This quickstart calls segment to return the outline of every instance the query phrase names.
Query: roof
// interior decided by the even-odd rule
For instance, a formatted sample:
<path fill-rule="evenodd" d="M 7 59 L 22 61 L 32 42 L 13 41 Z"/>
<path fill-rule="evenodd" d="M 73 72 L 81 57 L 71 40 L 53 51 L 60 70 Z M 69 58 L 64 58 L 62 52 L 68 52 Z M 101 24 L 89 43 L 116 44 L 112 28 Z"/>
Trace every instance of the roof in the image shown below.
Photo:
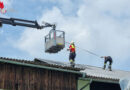
<path fill-rule="evenodd" d="M 104 70 L 103 68 L 99 67 L 92 66 L 86 65 L 84 66 L 86 66 L 85 70 L 80 71 L 86 73 L 86 77 L 95 79 L 100 80 L 107 80 L 119 82 L 120 79 L 130 77 L 130 71 L 115 70 L 114 69 L 111 71 L 107 70 L 109 69 Z"/>
<path fill-rule="evenodd" d="M 55 64 L 47 63 L 47 60 L 44 61 L 44 59 L 40 60 L 41 59 L 34 59 L 33 61 L 29 60 L 14 59 L 12 58 L 0 57 L 0 62 L 3 63 L 7 63 L 12 64 L 25 66 L 37 68 L 42 68 L 46 69 L 59 71 L 72 73 L 79 74 L 84 74 L 82 72 L 78 72 L 82 69 L 80 68 L 73 68 L 68 65 L 67 67 L 66 65 L 64 66 L 57 64 Z"/>
<path fill-rule="evenodd" d="M 14 64 L 26 66 L 40 68 L 48 69 L 53 70 L 61 71 L 65 72 L 69 72 L 79 74 L 83 74 L 81 75 L 85 74 L 86 76 L 86 78 L 92 79 L 98 81 L 109 82 L 113 82 L 118 83 L 120 79 L 127 77 L 130 77 L 130 71 L 114 70 L 114 69 L 111 71 L 107 70 L 103 70 L 101 67 L 97 67 L 88 65 L 78 64 L 75 65 L 75 68 L 70 67 L 70 64 L 68 63 L 56 61 L 48 60 L 37 58 L 36 58 L 32 61 L 28 60 L 24 60 L 16 59 L 8 58 L 0 57 L 0 62 L 4 62 Z"/>

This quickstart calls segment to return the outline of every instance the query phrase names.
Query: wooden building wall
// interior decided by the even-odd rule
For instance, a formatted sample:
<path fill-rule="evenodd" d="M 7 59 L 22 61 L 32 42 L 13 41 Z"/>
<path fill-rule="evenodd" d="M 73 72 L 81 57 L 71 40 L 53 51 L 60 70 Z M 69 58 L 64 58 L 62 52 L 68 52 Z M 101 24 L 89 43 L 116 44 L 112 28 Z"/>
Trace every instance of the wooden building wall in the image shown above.
<path fill-rule="evenodd" d="M 70 73 L 61 72 L 48 70 L 35 68 L 21 66 L 8 64 L 6 63 L 0 63 L 0 89 L 18 90 L 76 90 L 77 88 L 77 75 Z"/>

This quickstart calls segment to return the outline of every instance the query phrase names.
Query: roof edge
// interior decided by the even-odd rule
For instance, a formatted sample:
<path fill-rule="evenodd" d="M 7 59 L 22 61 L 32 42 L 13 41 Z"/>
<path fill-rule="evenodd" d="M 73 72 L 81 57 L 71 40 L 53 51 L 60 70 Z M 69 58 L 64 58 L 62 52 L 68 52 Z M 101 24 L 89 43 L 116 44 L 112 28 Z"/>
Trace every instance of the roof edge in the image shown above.
<path fill-rule="evenodd" d="M 81 77 L 78 79 L 83 80 L 90 80 L 98 82 L 103 82 L 108 83 L 119 84 L 119 80 L 110 80 L 106 79 L 108 80 L 103 79 L 91 78 L 86 78 L 88 77 L 84 78 Z"/>

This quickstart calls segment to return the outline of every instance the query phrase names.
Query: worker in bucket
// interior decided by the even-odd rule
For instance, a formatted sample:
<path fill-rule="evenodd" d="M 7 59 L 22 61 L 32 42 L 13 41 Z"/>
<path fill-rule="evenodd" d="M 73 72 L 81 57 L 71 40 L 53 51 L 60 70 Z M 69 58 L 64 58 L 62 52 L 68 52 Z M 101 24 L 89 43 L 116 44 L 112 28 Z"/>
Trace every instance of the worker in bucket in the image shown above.
<path fill-rule="evenodd" d="M 107 62 L 109 62 L 109 66 L 108 67 L 111 72 L 112 70 L 111 66 L 113 61 L 111 57 L 112 56 L 101 56 L 101 58 L 104 58 L 104 65 L 103 69 L 107 68 L 106 67 Z"/>
<path fill-rule="evenodd" d="M 75 65 L 75 60 L 76 54 L 75 45 L 73 41 L 72 40 L 69 47 L 70 48 L 66 50 L 70 51 L 69 58 L 70 63 L 73 68 Z"/>

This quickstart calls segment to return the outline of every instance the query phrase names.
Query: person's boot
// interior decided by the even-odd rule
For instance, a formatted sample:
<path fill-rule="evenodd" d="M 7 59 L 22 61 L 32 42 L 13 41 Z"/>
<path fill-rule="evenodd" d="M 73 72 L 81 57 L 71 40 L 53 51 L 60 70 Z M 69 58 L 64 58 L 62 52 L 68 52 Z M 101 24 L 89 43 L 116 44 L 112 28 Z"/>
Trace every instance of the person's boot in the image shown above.
<path fill-rule="evenodd" d="M 109 71 L 112 71 L 111 66 L 110 64 L 108 68 L 109 68 Z"/>
<path fill-rule="evenodd" d="M 103 67 L 104 71 L 106 67 L 106 66 L 105 64 Z"/>
<path fill-rule="evenodd" d="M 73 67 L 73 60 L 72 59 L 68 61 L 70 61 L 70 66 Z"/>
<path fill-rule="evenodd" d="M 73 63 L 71 62 L 70 61 L 70 66 L 73 67 Z"/>
<path fill-rule="evenodd" d="M 74 68 L 74 64 L 73 64 L 70 66 Z"/>
<path fill-rule="evenodd" d="M 73 69 L 75 66 L 75 62 L 73 60 L 72 65 Z"/>
<path fill-rule="evenodd" d="M 74 60 L 70 60 L 70 66 L 74 68 L 75 64 Z"/>

